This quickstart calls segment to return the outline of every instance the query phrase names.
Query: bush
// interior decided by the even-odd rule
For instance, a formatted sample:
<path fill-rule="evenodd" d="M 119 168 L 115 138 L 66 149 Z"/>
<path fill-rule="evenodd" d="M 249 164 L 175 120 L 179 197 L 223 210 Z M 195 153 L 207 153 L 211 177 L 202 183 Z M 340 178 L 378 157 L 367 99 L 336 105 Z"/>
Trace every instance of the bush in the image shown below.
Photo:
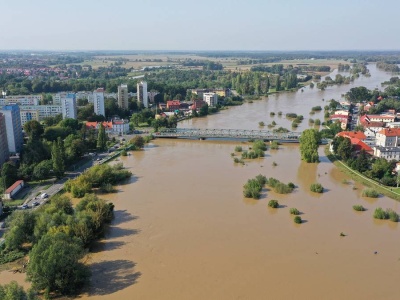
<path fill-rule="evenodd" d="M 319 183 L 313 183 L 312 185 L 311 183 L 310 190 L 313 192 L 319 193 L 323 193 L 323 189 L 324 189 L 322 185 Z"/>
<path fill-rule="evenodd" d="M 282 115 L 282 111 L 279 111 L 278 114 L 278 116 L 281 116 Z"/>
<path fill-rule="evenodd" d="M 276 126 L 278 124 L 274 121 L 272 121 L 271 125 L 274 126 Z"/>
<path fill-rule="evenodd" d="M 399 220 L 399 215 L 394 211 L 390 209 L 389 209 L 385 212 L 387 212 L 389 219 L 393 222 L 398 222 Z"/>
<path fill-rule="evenodd" d="M 322 109 L 322 107 L 320 106 L 314 106 L 316 107 L 312 107 L 312 111 L 316 112 L 317 111 L 321 111 Z"/>
<path fill-rule="evenodd" d="M 286 116 L 286 118 L 293 119 L 294 119 L 298 116 L 297 115 L 296 113 L 287 113 Z"/>
<path fill-rule="evenodd" d="M 379 207 L 375 209 L 373 216 L 376 219 L 388 219 L 389 215 L 387 212 L 382 209 L 382 208 Z"/>
<path fill-rule="evenodd" d="M 379 193 L 373 189 L 369 188 L 364 190 L 363 191 L 362 196 L 367 197 L 373 198 L 377 198 L 379 197 Z"/>
<path fill-rule="evenodd" d="M 261 140 L 258 140 L 254 141 L 252 146 L 254 151 L 258 149 L 264 151 L 268 150 L 267 149 L 267 147 L 265 143 L 263 143 L 265 142 Z"/>
<path fill-rule="evenodd" d="M 244 189 L 243 193 L 246 198 L 260 199 L 258 198 L 260 197 L 263 185 L 256 179 L 249 179 L 243 188 L 245 188 Z"/>
<path fill-rule="evenodd" d="M 265 123 L 261 121 L 258 123 L 260 127 L 264 127 L 265 125 Z"/>
<path fill-rule="evenodd" d="M 277 141 L 273 141 L 270 145 L 270 148 L 273 150 L 275 150 L 279 149 L 279 143 Z"/>
<path fill-rule="evenodd" d="M 0 252 L 0 265 L 3 264 L 14 261 L 21 258 L 25 256 L 25 253 L 19 250 L 12 250 L 10 251 L 4 250 Z"/>
<path fill-rule="evenodd" d="M 288 187 L 294 189 L 295 187 L 294 183 L 290 182 L 286 185 L 288 185 Z"/>
<path fill-rule="evenodd" d="M 365 211 L 365 208 L 361 205 L 354 205 L 353 208 L 355 211 Z"/>
<path fill-rule="evenodd" d="M 277 200 L 271 200 L 268 202 L 268 206 L 272 208 L 278 208 L 279 206 L 279 204 Z"/>
<path fill-rule="evenodd" d="M 314 122 L 314 119 L 310 118 L 309 121 L 310 124 L 314 124 L 315 120 Z"/>
<path fill-rule="evenodd" d="M 302 222 L 302 220 L 300 216 L 295 216 L 294 218 L 294 222 L 297 224 L 301 224 Z"/>
<path fill-rule="evenodd" d="M 265 185 L 267 181 L 266 176 L 260 174 L 255 177 L 255 178 L 257 181 L 258 182 L 262 185 Z"/>
<path fill-rule="evenodd" d="M 299 215 L 300 213 L 300 211 L 296 208 L 290 208 L 290 211 L 289 209 L 290 214 L 295 215 Z"/>
<path fill-rule="evenodd" d="M 292 127 L 295 128 L 299 127 L 298 126 L 298 122 L 297 124 L 294 120 L 292 123 Z"/>
<path fill-rule="evenodd" d="M 276 193 L 283 194 L 287 194 L 292 192 L 294 188 L 294 184 L 289 185 L 289 184 L 287 185 L 272 177 L 268 179 L 266 183 L 272 188 L 273 188 Z"/>
<path fill-rule="evenodd" d="M 127 156 L 128 155 L 126 150 L 124 149 L 125 150 L 121 151 L 121 156 Z"/>
<path fill-rule="evenodd" d="M 321 123 L 320 119 L 316 119 L 314 123 L 314 125 L 318 126 L 322 124 Z"/>
<path fill-rule="evenodd" d="M 270 112 L 270 116 L 272 117 L 276 115 L 275 114 L 274 112 Z"/>
<path fill-rule="evenodd" d="M 242 150 L 243 150 L 241 146 L 236 146 L 235 148 L 235 152 L 242 152 Z"/>
<path fill-rule="evenodd" d="M 273 165 L 274 167 L 278 165 L 275 161 L 272 163 L 272 167 Z"/>

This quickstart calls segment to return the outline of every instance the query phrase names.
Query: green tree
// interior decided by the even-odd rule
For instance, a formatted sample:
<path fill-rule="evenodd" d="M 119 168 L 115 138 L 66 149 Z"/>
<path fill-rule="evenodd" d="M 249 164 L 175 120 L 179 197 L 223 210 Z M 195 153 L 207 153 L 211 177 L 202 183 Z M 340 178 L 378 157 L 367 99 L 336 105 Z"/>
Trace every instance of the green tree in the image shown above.
<path fill-rule="evenodd" d="M 353 148 L 351 142 L 349 138 L 345 138 L 343 139 L 342 139 L 337 148 L 337 155 L 342 159 L 346 161 L 347 160 L 351 157 Z"/>
<path fill-rule="evenodd" d="M 72 294 L 77 292 L 87 281 L 90 274 L 88 268 L 80 261 L 86 253 L 81 242 L 78 238 L 69 236 L 62 232 L 57 232 L 53 234 L 49 233 L 43 236 L 33 248 L 30 254 L 30 262 L 27 271 L 27 279 L 32 283 L 32 287 L 37 290 L 45 290 L 47 293 L 52 292 L 59 292 L 62 294 Z"/>
<path fill-rule="evenodd" d="M 52 160 L 43 160 L 34 167 L 32 175 L 34 179 L 38 180 L 42 180 L 48 177 L 49 177 L 50 173 L 51 170 L 53 165 Z"/>
<path fill-rule="evenodd" d="M 314 129 L 307 129 L 301 134 L 300 141 L 300 146 L 301 158 L 306 161 L 306 162 L 311 163 L 319 162 L 318 148 L 320 140 L 320 135 L 318 131 Z"/>
<path fill-rule="evenodd" d="M 11 250 L 16 250 L 21 248 L 22 244 L 28 242 L 32 242 L 33 238 L 34 229 L 36 220 L 35 219 L 35 213 L 28 211 L 15 211 L 11 216 L 9 220 L 8 219 L 8 224 L 10 229 L 6 232 L 5 239 L 5 243 L 6 249 Z"/>
<path fill-rule="evenodd" d="M 145 142 L 143 137 L 138 135 L 131 139 L 130 143 L 134 144 L 135 146 L 136 147 L 140 149 L 144 147 L 144 144 Z"/>
<path fill-rule="evenodd" d="M 207 104 L 206 104 L 201 107 L 199 112 L 199 116 L 204 116 L 208 115 L 208 108 L 209 108 Z"/>
<path fill-rule="evenodd" d="M 25 132 L 30 140 L 38 140 L 40 137 L 44 132 L 42 125 L 37 121 L 36 120 L 32 120 L 27 122 L 26 122 L 23 127 Z"/>
<path fill-rule="evenodd" d="M 8 284 L 2 285 L 0 285 L 0 299 L 5 300 L 35 300 L 40 299 L 31 291 L 25 292 L 22 286 L 19 286 L 17 282 L 13 281 Z"/>
<path fill-rule="evenodd" d="M 100 126 L 97 141 L 97 149 L 101 151 L 104 151 L 106 148 L 106 137 L 105 128 L 101 123 Z"/>
<path fill-rule="evenodd" d="M 61 178 L 64 174 L 65 170 L 65 164 L 63 156 L 62 149 L 60 149 L 60 144 L 57 142 L 53 141 L 51 152 L 51 154 L 53 165 L 53 171 L 57 178 Z"/>
<path fill-rule="evenodd" d="M 10 162 L 6 162 L 8 163 L 4 163 L 1 169 L 1 182 L 0 184 L 4 186 L 4 189 L 6 189 L 14 183 L 18 178 L 18 169 Z"/>

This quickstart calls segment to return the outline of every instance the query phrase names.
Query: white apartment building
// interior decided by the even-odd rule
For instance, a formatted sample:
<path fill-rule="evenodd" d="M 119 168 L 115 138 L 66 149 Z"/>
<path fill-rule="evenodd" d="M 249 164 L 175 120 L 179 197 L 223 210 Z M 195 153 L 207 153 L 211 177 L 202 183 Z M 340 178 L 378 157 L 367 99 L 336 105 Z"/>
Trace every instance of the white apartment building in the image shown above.
<path fill-rule="evenodd" d="M 37 110 L 25 110 L 23 106 L 20 107 L 21 127 L 22 126 L 29 121 L 33 120 L 40 121 L 39 115 L 39 111 Z"/>
<path fill-rule="evenodd" d="M 203 96 L 203 101 L 207 103 L 209 107 L 215 107 L 218 103 L 218 95 L 215 93 L 204 93 Z"/>
<path fill-rule="evenodd" d="M 137 84 L 137 101 L 141 104 L 146 108 L 150 107 L 149 106 L 148 100 L 147 83 L 146 81 L 142 81 L 138 83 Z"/>
<path fill-rule="evenodd" d="M 118 106 L 121 108 L 128 110 L 129 106 L 128 99 L 128 86 L 125 84 L 121 84 L 123 85 L 118 86 Z"/>
<path fill-rule="evenodd" d="M 63 97 L 61 97 L 61 102 L 63 119 L 69 118 L 76 119 L 77 117 L 77 113 L 76 98 L 74 93 L 69 93 Z"/>
<path fill-rule="evenodd" d="M 127 134 L 129 131 L 129 122 L 130 121 L 121 119 L 122 120 L 113 120 L 112 123 L 112 132 L 116 134 Z"/>
<path fill-rule="evenodd" d="M 392 160 L 400 160 L 400 148 L 396 147 L 380 147 L 378 146 L 373 148 L 374 150 L 374 156 L 381 158 L 384 158 L 389 161 Z"/>
<path fill-rule="evenodd" d="M 4 115 L 5 119 L 5 123 L 7 138 L 8 147 L 10 153 L 20 153 L 22 149 L 23 143 L 23 138 L 21 122 L 19 105 L 7 105 L 1 108 L 0 112 Z"/>
<path fill-rule="evenodd" d="M 103 88 L 99 88 L 93 92 L 94 111 L 95 114 L 97 115 L 101 115 L 105 117 L 104 95 L 104 90 Z"/>
<path fill-rule="evenodd" d="M 42 95 L 14 95 L 12 96 L 6 96 L 5 98 L 7 101 L 8 102 L 4 105 L 11 104 L 30 105 L 39 105 L 43 99 Z"/>
<path fill-rule="evenodd" d="M 5 98 L 0 98 L 0 106 L 16 104 L 23 106 L 26 105 L 39 105 L 41 100 L 42 96 L 38 97 L 30 97 L 30 95 L 26 96 L 9 96 Z"/>
<path fill-rule="evenodd" d="M 400 146 L 400 128 L 383 128 L 383 129 L 376 133 L 376 144 L 377 146 L 386 147 L 396 147 Z"/>
<path fill-rule="evenodd" d="M 23 113 L 26 111 L 37 111 L 39 116 L 38 117 L 38 121 L 40 121 L 48 117 L 52 117 L 62 113 L 62 106 L 60 105 L 38 105 L 36 106 L 21 106 L 20 109 Z"/>

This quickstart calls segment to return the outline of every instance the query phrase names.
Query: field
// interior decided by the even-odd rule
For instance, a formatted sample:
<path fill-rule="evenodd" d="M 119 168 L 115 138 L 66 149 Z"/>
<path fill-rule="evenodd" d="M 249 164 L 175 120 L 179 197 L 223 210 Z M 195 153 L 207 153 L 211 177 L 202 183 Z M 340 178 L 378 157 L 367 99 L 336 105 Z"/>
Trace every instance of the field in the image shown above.
<path fill-rule="evenodd" d="M 349 62 L 341 60 L 329 59 L 288 60 L 284 60 L 279 62 L 252 64 L 238 64 L 238 60 L 248 60 L 252 58 L 240 57 L 215 57 L 203 56 L 195 54 L 138 54 L 136 55 L 124 55 L 96 56 L 92 59 L 81 63 L 81 65 L 90 65 L 94 68 L 105 67 L 117 62 L 122 61 L 122 67 L 127 68 L 133 68 L 134 72 L 130 73 L 130 76 L 136 75 L 140 75 L 140 71 L 147 67 L 158 67 L 175 66 L 181 69 L 197 69 L 200 67 L 188 67 L 182 66 L 182 62 L 186 60 L 207 60 L 222 64 L 225 70 L 240 71 L 248 71 L 252 66 L 259 65 L 269 66 L 275 64 L 291 65 L 295 66 L 302 65 L 329 66 L 333 69 L 337 68 L 339 63 L 345 64 Z"/>

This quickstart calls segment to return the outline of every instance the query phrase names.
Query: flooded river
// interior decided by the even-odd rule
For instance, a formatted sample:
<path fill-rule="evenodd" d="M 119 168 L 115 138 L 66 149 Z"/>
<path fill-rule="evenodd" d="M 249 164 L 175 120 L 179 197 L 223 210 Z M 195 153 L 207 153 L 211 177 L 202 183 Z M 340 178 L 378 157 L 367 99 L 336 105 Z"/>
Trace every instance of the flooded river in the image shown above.
<path fill-rule="evenodd" d="M 231 153 L 239 142 L 169 140 L 156 140 L 142 151 L 120 159 L 136 175 L 126 184 L 118 186 L 119 192 L 102 197 L 115 203 L 115 218 L 104 240 L 99 242 L 90 258 L 93 275 L 91 287 L 79 298 L 81 299 L 271 299 L 398 299 L 400 290 L 398 279 L 400 268 L 400 245 L 398 224 L 387 221 L 374 220 L 372 214 L 376 207 L 391 208 L 400 213 L 400 203 L 385 197 L 370 199 L 361 197 L 363 187 L 351 181 L 328 161 L 320 148 L 321 161 L 318 165 L 301 162 L 298 145 L 284 145 L 278 150 L 267 150 L 265 158 L 246 162 L 244 166 L 233 163 Z M 275 95 L 263 100 L 230 109 L 209 117 L 185 121 L 180 127 L 237 128 L 257 129 L 259 120 L 269 123 L 274 119 L 280 126 L 287 127 L 291 123 L 283 117 L 270 118 L 269 111 L 295 112 L 306 116 L 299 130 L 307 129 L 310 107 L 317 105 L 325 106 L 323 99 L 339 99 L 352 85 L 329 88 L 323 92 L 306 88 L 301 92 Z M 259 200 L 245 199 L 242 194 L 243 183 L 259 174 L 276 178 L 286 183 L 290 181 L 296 185 L 294 192 L 288 195 L 279 195 L 266 189 Z M 370 66 L 372 77 L 362 78 L 354 83 L 372 88 L 391 76 Z M 304 222 L 297 226 L 289 212 L 291 206 L 299 209 Z M 308 190 L 312 182 L 320 182 L 326 190 L 323 194 L 314 194 Z M 276 210 L 266 206 L 270 199 L 277 199 L 281 205 Z M 366 212 L 355 212 L 352 208 L 357 203 L 367 208 Z"/>

